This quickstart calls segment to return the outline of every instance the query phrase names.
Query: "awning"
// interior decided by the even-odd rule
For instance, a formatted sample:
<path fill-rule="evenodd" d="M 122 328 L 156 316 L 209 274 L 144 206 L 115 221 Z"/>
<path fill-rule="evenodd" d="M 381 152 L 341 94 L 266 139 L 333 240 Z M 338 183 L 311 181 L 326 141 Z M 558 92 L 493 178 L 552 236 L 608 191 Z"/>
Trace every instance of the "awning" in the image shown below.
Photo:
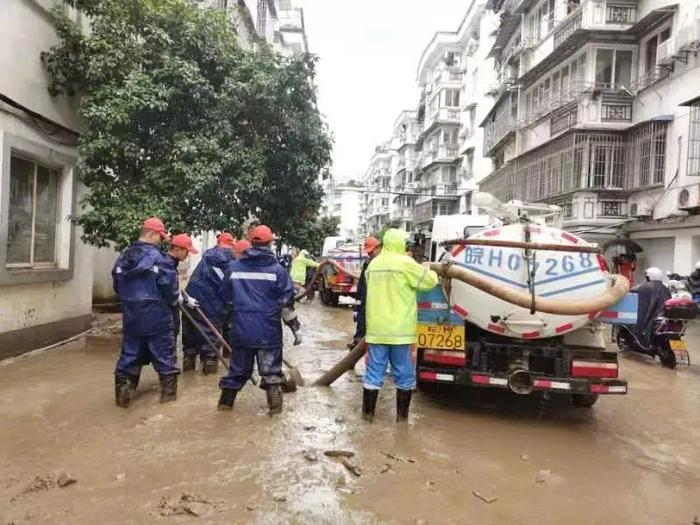
<path fill-rule="evenodd" d="M 657 9 L 651 11 L 629 28 L 625 32 L 637 35 L 641 35 L 648 32 L 656 26 L 674 15 L 678 8 L 678 4 L 671 4 L 664 7 Z"/>
<path fill-rule="evenodd" d="M 700 105 L 700 96 L 698 96 L 691 99 L 689 100 L 679 104 L 681 106 L 695 106 Z"/>

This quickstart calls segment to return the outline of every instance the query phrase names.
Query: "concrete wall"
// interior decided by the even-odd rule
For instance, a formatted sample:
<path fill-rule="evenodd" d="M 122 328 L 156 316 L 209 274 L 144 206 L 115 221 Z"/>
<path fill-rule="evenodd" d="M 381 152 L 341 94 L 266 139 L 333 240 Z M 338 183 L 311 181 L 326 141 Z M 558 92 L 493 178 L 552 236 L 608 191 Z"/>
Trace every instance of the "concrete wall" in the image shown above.
<path fill-rule="evenodd" d="M 0 290 L 0 358 L 14 355 L 61 340 L 89 327 L 91 323 L 93 256 L 92 250 L 80 241 L 80 231 L 67 221 L 83 191 L 77 183 L 73 168 L 77 157 L 76 148 L 65 143 L 75 142 L 75 137 L 60 134 L 47 123 L 39 126 L 23 112 L 0 102 L 0 180 L 9 181 L 9 157 L 17 152 L 32 160 L 60 168 L 59 211 L 57 231 L 57 267 L 40 270 L 11 270 L 4 267 L 4 257 Z M 48 0 L 12 0 L 3 2 L 0 18 L 0 60 L 3 70 L 0 80 L 0 93 L 35 112 L 70 129 L 79 130 L 80 123 L 71 100 L 50 98 L 47 89 L 47 76 L 41 65 L 40 53 L 58 43 L 46 10 L 53 4 Z M 8 211 L 1 203 L 7 205 L 9 188 L 0 182 L 0 218 L 7 217 Z M 0 231 L 0 241 L 5 249 L 8 231 Z M 6 218 L 3 227 L 8 228 Z"/>

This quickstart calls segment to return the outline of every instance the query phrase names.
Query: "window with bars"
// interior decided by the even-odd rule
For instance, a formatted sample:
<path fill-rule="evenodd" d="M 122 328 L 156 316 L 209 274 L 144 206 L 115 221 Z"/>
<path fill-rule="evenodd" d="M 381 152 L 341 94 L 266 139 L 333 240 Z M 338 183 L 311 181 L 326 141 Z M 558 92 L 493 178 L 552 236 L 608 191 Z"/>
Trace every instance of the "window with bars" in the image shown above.
<path fill-rule="evenodd" d="M 267 0 L 259 0 L 257 7 L 257 27 L 258 33 L 262 38 L 266 37 L 267 33 L 267 19 L 268 15 L 267 10 Z"/>
<path fill-rule="evenodd" d="M 620 201 L 599 201 L 599 216 L 604 217 L 619 217 L 623 216 L 623 203 Z"/>
<path fill-rule="evenodd" d="M 688 158 L 687 175 L 692 176 L 700 176 L 700 101 L 693 104 L 690 108 L 690 122 L 688 146 Z"/>

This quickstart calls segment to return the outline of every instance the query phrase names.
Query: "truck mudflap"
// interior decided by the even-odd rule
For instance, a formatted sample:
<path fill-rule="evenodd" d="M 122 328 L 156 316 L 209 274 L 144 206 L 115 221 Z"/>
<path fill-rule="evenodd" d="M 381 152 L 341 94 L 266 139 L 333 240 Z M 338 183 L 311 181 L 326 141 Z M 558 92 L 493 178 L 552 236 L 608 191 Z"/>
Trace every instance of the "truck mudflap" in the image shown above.
<path fill-rule="evenodd" d="M 582 378 L 556 378 L 532 375 L 533 391 L 546 391 L 575 394 L 627 394 L 627 381 L 619 379 Z M 419 367 L 417 377 L 419 382 L 441 383 L 476 387 L 509 388 L 508 379 L 505 375 L 499 375 L 465 370 L 445 369 L 438 369 Z"/>

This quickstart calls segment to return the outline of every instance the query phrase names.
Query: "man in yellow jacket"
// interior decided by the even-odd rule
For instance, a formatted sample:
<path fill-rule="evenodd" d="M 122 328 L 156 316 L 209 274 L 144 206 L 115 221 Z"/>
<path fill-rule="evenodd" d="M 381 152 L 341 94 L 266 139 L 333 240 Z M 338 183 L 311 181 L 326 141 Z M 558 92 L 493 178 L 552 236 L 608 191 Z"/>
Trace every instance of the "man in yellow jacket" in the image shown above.
<path fill-rule="evenodd" d="M 397 421 L 407 419 L 412 392 L 415 387 L 415 369 L 410 348 L 416 341 L 417 307 L 416 292 L 433 289 L 439 283 L 437 274 L 425 266 L 420 265 L 406 253 L 408 232 L 396 229 L 388 229 L 384 235 L 382 252 L 372 260 L 366 271 L 367 292 L 366 305 L 366 334 L 365 339 L 369 346 L 363 393 L 363 419 L 373 421 L 379 391 L 383 385 L 387 364 L 391 362 L 392 374 L 397 391 Z"/>
<path fill-rule="evenodd" d="M 306 275 L 307 267 L 316 268 L 320 265 L 312 259 L 310 257 L 306 250 L 301 250 L 293 260 L 291 266 L 291 272 L 290 272 L 292 281 L 295 288 L 304 288 L 306 280 Z"/>

